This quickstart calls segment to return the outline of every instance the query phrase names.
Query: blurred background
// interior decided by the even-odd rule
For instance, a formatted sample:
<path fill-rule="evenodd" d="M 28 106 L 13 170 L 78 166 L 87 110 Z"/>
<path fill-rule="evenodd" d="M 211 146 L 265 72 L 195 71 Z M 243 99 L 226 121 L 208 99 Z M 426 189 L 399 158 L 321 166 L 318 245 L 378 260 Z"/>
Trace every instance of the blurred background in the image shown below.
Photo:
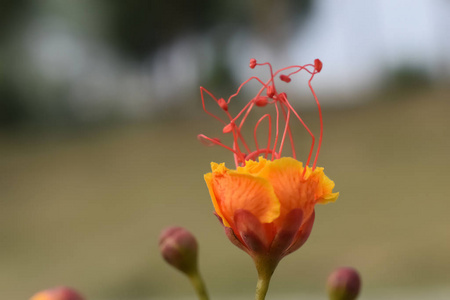
<path fill-rule="evenodd" d="M 450 224 L 447 188 L 450 164 L 450 2 L 446 0 L 402 1 L 262 0 L 124 1 L 116 0 L 42 1 L 18 0 L 2 2 L 0 12 L 0 296 L 6 299 L 27 299 L 36 291 L 58 285 L 74 286 L 90 299 L 185 299 L 194 293 L 185 278 L 162 262 L 157 245 L 159 232 L 168 225 L 182 225 L 196 234 L 200 245 L 200 265 L 213 299 L 252 298 L 257 277 L 250 258 L 227 240 L 215 216 L 203 178 L 211 161 L 232 163 L 231 155 L 222 149 L 204 147 L 195 139 L 198 132 L 214 136 L 221 134 L 221 125 L 202 111 L 199 89 L 200 84 L 219 97 L 229 97 L 242 81 L 255 74 L 267 79 L 267 68 L 248 69 L 249 58 L 271 62 L 276 69 L 295 64 L 309 64 L 319 57 L 325 66 L 312 82 L 324 109 L 324 139 L 318 165 L 323 166 L 341 194 L 337 203 L 317 207 L 315 229 L 304 247 L 281 262 L 273 278 L 268 299 L 286 299 L 307 295 L 312 299 L 325 299 L 325 279 L 335 267 L 346 265 L 356 267 L 363 277 L 362 299 L 450 299 Z M 318 115 L 304 75 L 297 76 L 286 88 L 291 102 L 317 133 Z M 309 136 L 301 132 L 296 137 L 299 151 L 308 152 Z M 251 99 L 255 86 L 250 86 L 235 103 Z"/>

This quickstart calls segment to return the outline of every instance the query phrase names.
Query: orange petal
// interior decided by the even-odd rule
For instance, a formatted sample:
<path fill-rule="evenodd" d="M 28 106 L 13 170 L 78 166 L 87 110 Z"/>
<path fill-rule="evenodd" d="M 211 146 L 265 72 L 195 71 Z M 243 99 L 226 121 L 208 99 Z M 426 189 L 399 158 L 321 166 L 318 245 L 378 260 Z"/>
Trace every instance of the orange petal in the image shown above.
<path fill-rule="evenodd" d="M 292 158 L 284 157 L 267 163 L 258 175 L 268 180 L 273 187 L 276 195 L 280 202 L 281 206 L 281 215 L 284 216 L 290 211 L 297 208 L 303 209 L 304 217 L 309 217 L 316 203 L 324 203 L 331 202 L 337 199 L 339 193 L 331 193 L 335 183 L 329 179 L 323 172 L 323 168 L 317 168 L 313 171 L 308 166 L 303 177 L 304 169 L 302 163 Z"/>
<path fill-rule="evenodd" d="M 221 217 L 225 226 L 230 227 L 233 222 L 234 215 L 237 210 L 242 209 L 246 210 L 253 214 L 262 223 L 270 223 L 279 216 L 280 210 L 280 204 L 276 196 L 272 187 L 266 179 L 257 177 L 250 174 L 242 174 L 238 171 L 228 170 L 224 164 L 211 163 L 213 173 L 205 174 L 205 179 L 217 214 Z"/>
<path fill-rule="evenodd" d="M 303 171 L 303 167 L 302 163 L 292 158 L 284 157 L 283 158 L 272 161 L 266 165 L 259 175 L 260 176 L 267 179 L 273 187 L 276 195 L 280 202 L 283 215 L 296 208 L 300 208 L 304 209 L 308 206 L 312 206 L 314 198 L 308 192 L 305 185 L 309 182 L 303 179 L 302 173 Z"/>

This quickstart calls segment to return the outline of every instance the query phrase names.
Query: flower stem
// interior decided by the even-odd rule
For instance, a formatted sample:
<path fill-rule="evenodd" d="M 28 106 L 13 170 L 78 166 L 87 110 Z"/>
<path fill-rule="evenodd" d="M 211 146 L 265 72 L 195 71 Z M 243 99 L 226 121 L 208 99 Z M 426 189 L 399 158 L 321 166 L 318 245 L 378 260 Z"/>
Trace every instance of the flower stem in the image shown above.
<path fill-rule="evenodd" d="M 195 272 L 191 274 L 190 273 L 189 278 L 197 294 L 199 300 L 209 300 L 209 297 L 207 293 L 206 287 L 202 278 L 199 272 Z"/>
<path fill-rule="evenodd" d="M 255 300 L 264 300 L 269 287 L 269 284 L 273 273 L 278 263 L 278 259 L 274 259 L 270 257 L 265 256 L 262 256 L 254 258 L 255 264 L 258 274 L 258 279 L 257 283 L 255 296 Z"/>
<path fill-rule="evenodd" d="M 270 276 L 267 278 L 263 276 L 259 276 L 256 288 L 255 300 L 264 300 L 269 286 L 270 280 Z"/>

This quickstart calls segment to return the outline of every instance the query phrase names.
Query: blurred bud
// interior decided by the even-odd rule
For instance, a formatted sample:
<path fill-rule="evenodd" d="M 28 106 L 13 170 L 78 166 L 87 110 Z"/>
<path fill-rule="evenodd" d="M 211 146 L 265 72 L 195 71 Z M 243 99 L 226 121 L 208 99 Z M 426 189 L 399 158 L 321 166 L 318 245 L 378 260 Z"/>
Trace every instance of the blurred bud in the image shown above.
<path fill-rule="evenodd" d="M 85 300 L 78 292 L 70 288 L 66 287 L 55 287 L 57 288 L 48 289 L 40 292 L 31 297 L 30 300 Z"/>
<path fill-rule="evenodd" d="M 329 277 L 328 276 L 327 287 L 328 292 L 330 300 L 352 300 L 356 299 L 358 295 L 360 290 L 361 282 L 360 277 L 358 273 L 355 269 L 348 267 L 343 267 L 337 269 L 331 273 Z"/>
<path fill-rule="evenodd" d="M 165 260 L 174 267 L 186 274 L 191 275 L 197 272 L 197 257 L 198 247 L 196 239 L 189 231 L 181 227 L 169 227 L 162 231 L 160 236 L 159 243 L 160 252 Z"/>

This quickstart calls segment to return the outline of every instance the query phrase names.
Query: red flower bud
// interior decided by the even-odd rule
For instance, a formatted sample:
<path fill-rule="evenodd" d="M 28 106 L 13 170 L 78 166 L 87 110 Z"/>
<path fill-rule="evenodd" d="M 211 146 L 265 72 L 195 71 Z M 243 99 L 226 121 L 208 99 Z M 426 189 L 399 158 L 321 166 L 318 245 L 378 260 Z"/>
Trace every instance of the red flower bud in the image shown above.
<path fill-rule="evenodd" d="M 79 293 L 72 289 L 67 287 L 55 287 L 57 288 L 48 289 L 37 293 L 29 299 L 32 300 L 82 300 L 86 299 L 82 297 Z"/>
<path fill-rule="evenodd" d="M 334 272 L 332 272 L 328 278 L 327 284 L 327 288 L 330 300 L 352 300 L 356 299 L 358 295 L 360 290 L 361 282 L 360 277 L 358 273 L 355 269 L 347 267 L 337 268 Z"/>
<path fill-rule="evenodd" d="M 162 231 L 160 235 L 159 244 L 160 251 L 164 259 L 171 265 L 187 275 L 191 275 L 197 272 L 197 260 L 198 246 L 195 237 L 187 230 L 181 227 L 169 227 Z"/>

